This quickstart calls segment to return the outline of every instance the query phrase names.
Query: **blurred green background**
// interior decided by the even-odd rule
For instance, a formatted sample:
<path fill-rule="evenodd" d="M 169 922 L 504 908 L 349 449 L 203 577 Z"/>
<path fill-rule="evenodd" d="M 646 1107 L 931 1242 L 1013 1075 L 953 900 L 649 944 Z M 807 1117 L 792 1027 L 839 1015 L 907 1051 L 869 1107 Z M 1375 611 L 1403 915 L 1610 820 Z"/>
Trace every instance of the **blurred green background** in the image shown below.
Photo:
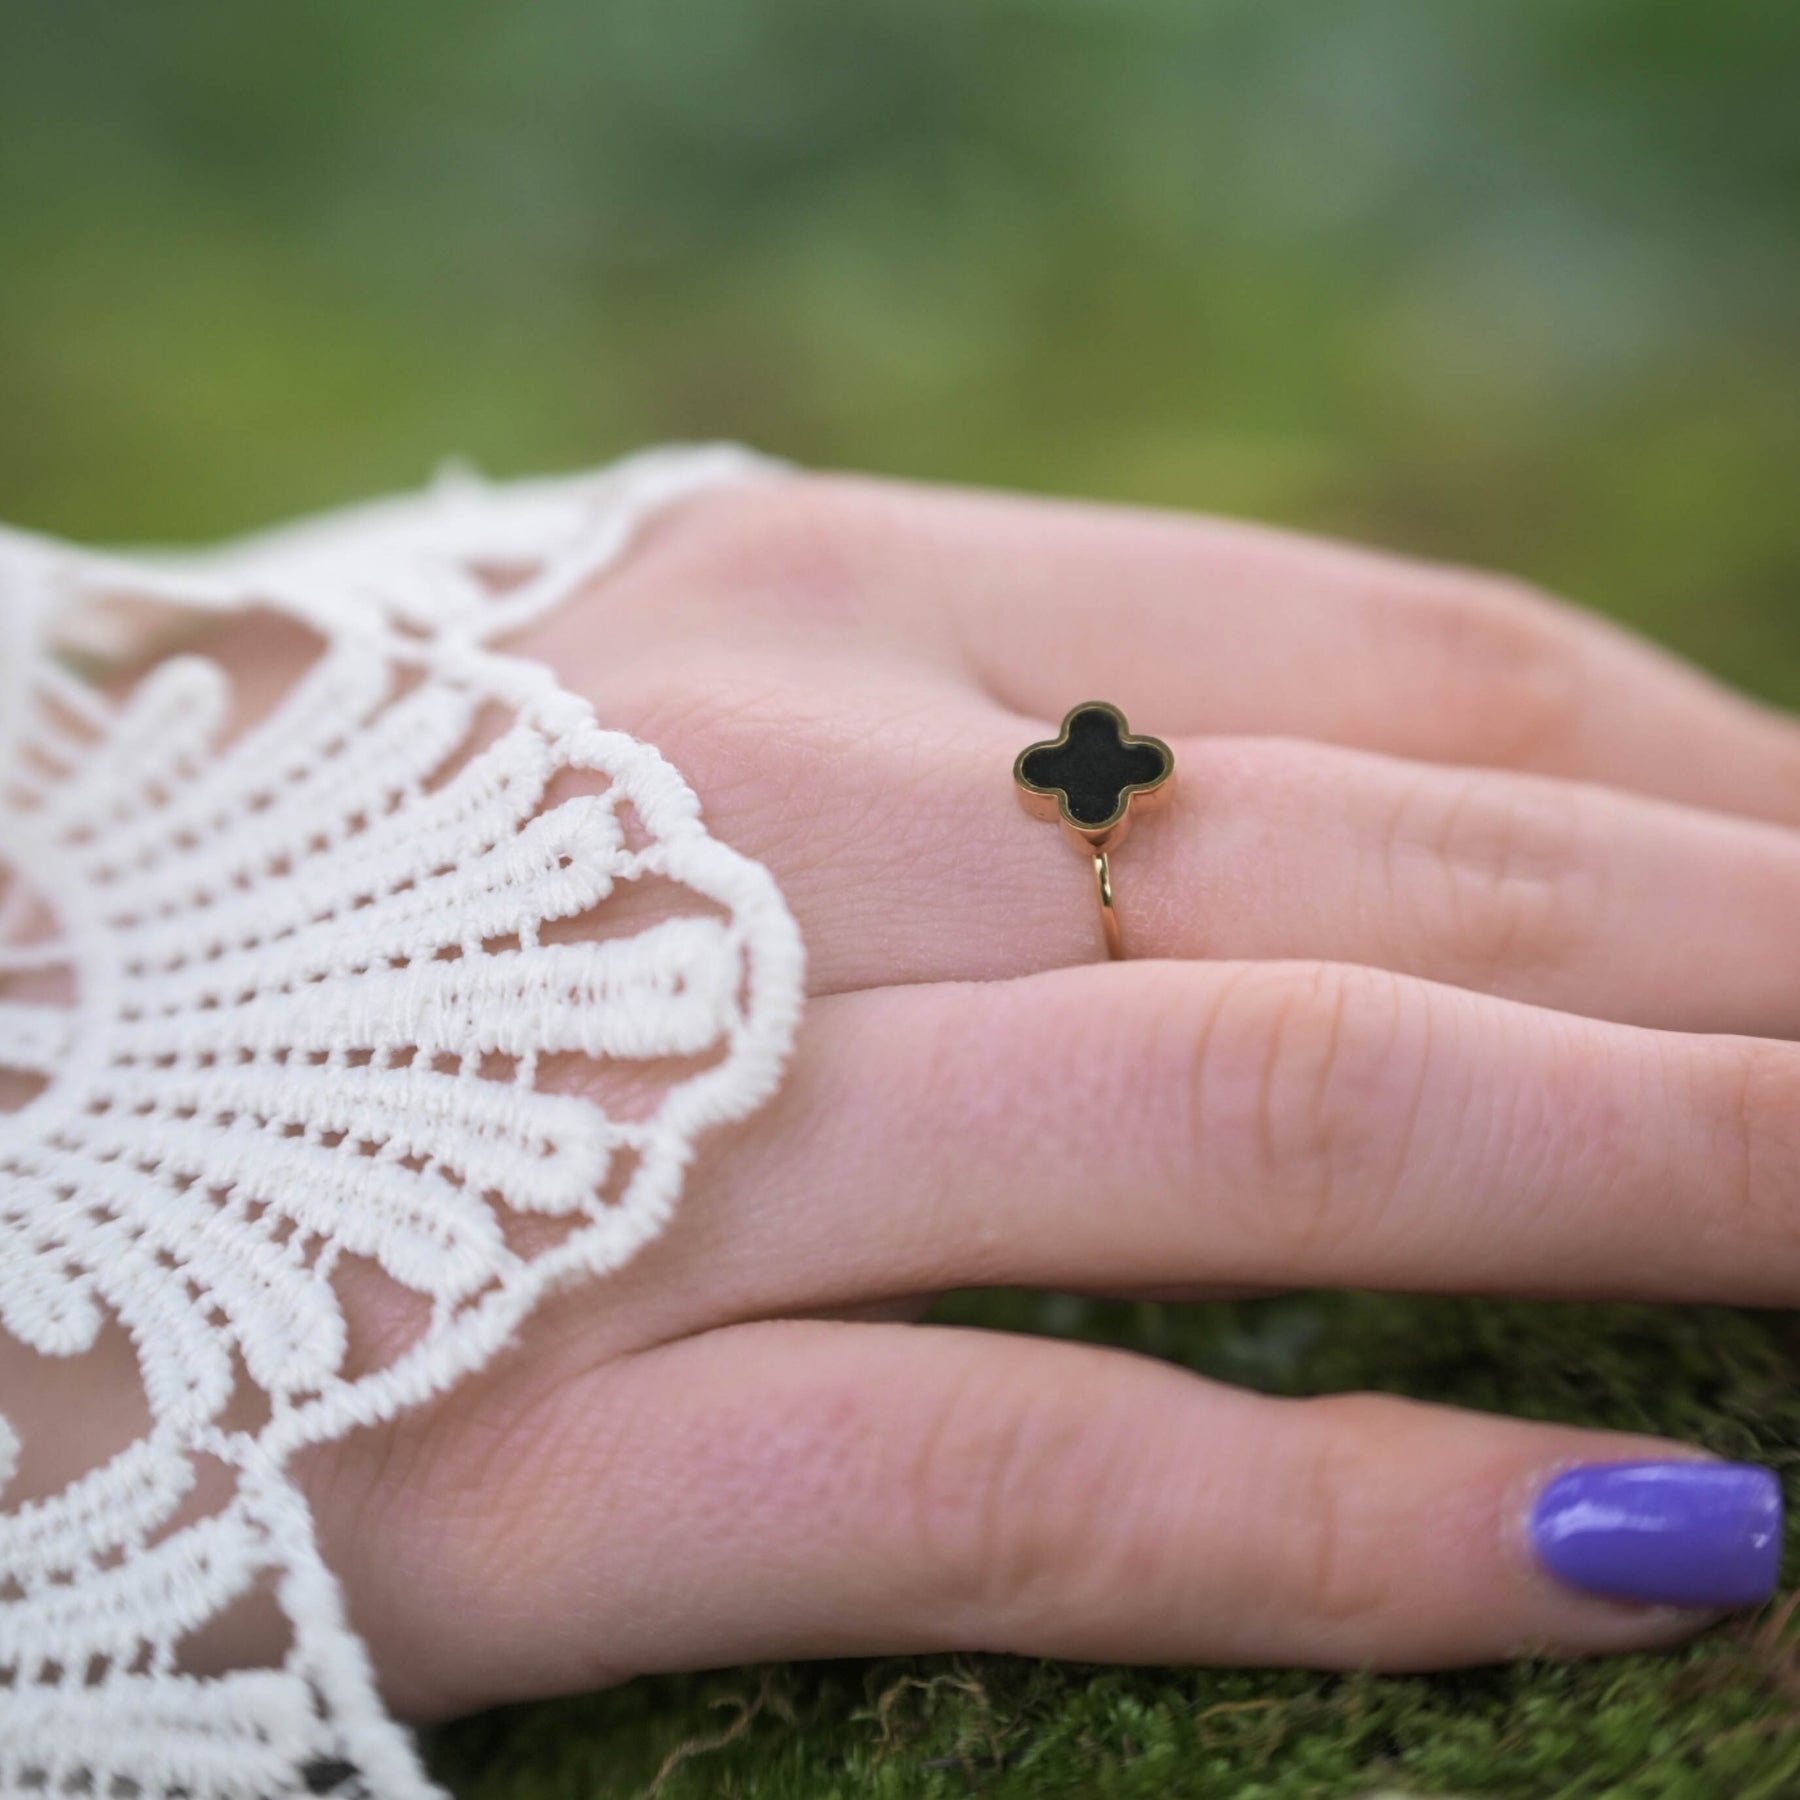
<path fill-rule="evenodd" d="M 421 479 L 450 452 L 500 473 L 578 466 L 649 440 L 729 434 L 801 460 L 1250 513 L 1518 570 L 1639 621 L 1748 680 L 1799 697 L 1789 601 L 1799 569 L 1800 7 L 1768 0 L 395 0 L 258 5 L 0 0 L 0 517 L 96 538 L 203 536 Z"/>
<path fill-rule="evenodd" d="M 500 474 L 580 466 L 661 439 L 734 436 L 802 461 L 1242 513 L 1519 572 L 1631 620 L 1770 698 L 1800 702 L 1800 7 L 1775 0 L 351 0 L 276 5 L 0 0 L 0 518 L 96 540 L 201 538 L 421 480 L 451 454 Z M 1778 1796 L 1800 1791 L 1792 1646 L 1751 1628 L 1691 1653 L 1570 1673 L 1535 1666 L 1413 1683 L 927 1660 L 658 1683 L 460 1727 L 437 1752 L 459 1790 L 497 1797 L 641 1793 L 679 1745 L 739 1734 L 672 1764 L 659 1795 L 1237 1794 L 1459 1793 Z M 1236 1309 L 1137 1310 L 985 1296 L 956 1315 L 1105 1337 L 1283 1390 L 1373 1383 L 1548 1416 L 1677 1430 L 1724 1451 L 1800 1466 L 1791 1321 L 1743 1316 L 1313 1299 Z"/>

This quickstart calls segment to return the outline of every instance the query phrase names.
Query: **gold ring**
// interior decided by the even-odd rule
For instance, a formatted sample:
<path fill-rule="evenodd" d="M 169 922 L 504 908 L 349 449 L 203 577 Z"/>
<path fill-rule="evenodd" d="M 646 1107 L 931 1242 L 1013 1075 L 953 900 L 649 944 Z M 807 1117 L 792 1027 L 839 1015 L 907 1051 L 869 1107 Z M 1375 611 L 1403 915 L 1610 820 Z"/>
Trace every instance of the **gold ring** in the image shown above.
<path fill-rule="evenodd" d="M 1091 857 L 1108 956 L 1118 960 L 1126 954 L 1114 904 L 1109 854 L 1124 841 L 1135 807 L 1146 811 L 1163 804 L 1172 788 L 1175 756 L 1167 744 L 1156 737 L 1131 735 L 1122 711 L 1107 702 L 1088 701 L 1071 708 L 1064 717 L 1057 738 L 1029 744 L 1015 759 L 1012 772 L 1021 803 L 1033 818 L 1060 820 L 1066 835 Z"/>

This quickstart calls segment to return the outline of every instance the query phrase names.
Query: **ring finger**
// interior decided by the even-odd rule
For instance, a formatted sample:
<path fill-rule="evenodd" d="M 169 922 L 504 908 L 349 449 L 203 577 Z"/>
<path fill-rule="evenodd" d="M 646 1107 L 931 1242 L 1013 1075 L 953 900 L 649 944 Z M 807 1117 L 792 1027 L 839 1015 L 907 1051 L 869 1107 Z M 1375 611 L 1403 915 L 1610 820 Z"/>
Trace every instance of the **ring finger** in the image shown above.
<path fill-rule="evenodd" d="M 1296 739 L 1175 737 L 1176 779 L 1165 809 L 1143 823 L 1113 860 L 1116 905 L 1132 958 L 1305 959 L 1363 963 L 1557 1008 L 1670 1029 L 1800 1034 L 1800 962 L 1791 955 L 1793 920 L 1800 916 L 1800 833 L 1762 822 L 1557 778 L 1425 763 Z M 926 981 L 1003 978 L 1105 955 L 1092 870 L 1055 829 L 1025 816 L 1009 775 L 1016 751 L 1055 728 L 1016 721 L 937 679 L 814 669 L 750 708 L 727 694 L 654 721 L 659 740 L 705 795 L 713 827 L 772 867 L 803 928 L 814 993 Z"/>

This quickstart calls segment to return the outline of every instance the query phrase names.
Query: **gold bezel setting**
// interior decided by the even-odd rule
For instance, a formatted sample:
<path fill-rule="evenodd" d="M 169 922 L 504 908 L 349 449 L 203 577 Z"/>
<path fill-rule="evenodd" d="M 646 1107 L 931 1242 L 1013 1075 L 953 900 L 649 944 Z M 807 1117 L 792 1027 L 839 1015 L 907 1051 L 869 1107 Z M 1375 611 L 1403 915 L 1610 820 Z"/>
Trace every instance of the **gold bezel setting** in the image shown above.
<path fill-rule="evenodd" d="M 1028 744 L 1014 759 L 1013 774 L 1022 804 L 1031 816 L 1046 820 L 1057 819 L 1075 842 L 1094 853 L 1118 847 L 1125 839 L 1132 819 L 1134 801 L 1139 811 L 1153 809 L 1165 799 L 1174 773 L 1174 754 L 1166 742 L 1152 735 L 1131 733 L 1124 713 L 1111 703 L 1095 700 L 1076 704 L 1064 716 L 1057 737 Z M 1070 810 L 1066 787 L 1035 783 L 1025 773 L 1026 760 L 1042 752 L 1068 748 L 1075 720 L 1087 713 L 1103 713 L 1112 723 L 1119 751 L 1148 747 L 1162 759 L 1162 770 L 1151 780 L 1121 784 L 1116 805 L 1104 819 L 1090 824 L 1076 818 Z"/>
<path fill-rule="evenodd" d="M 1135 812 L 1159 807 L 1171 790 L 1176 761 L 1171 747 L 1158 737 L 1131 733 L 1123 711 L 1109 702 L 1088 700 L 1068 709 L 1056 738 L 1029 743 L 1013 760 L 1015 789 L 1026 812 L 1035 818 L 1058 821 L 1069 838 L 1091 859 L 1103 931 L 1110 958 L 1124 957 L 1122 933 L 1114 907 L 1109 852 L 1123 842 Z M 1077 721 L 1090 714 L 1103 715 L 1111 731 L 1111 744 L 1099 743 L 1082 753 L 1112 763 L 1112 769 L 1069 771 L 1080 776 L 1084 795 L 1115 790 L 1111 810 L 1098 820 L 1079 819 L 1071 808 L 1071 784 L 1036 782 L 1025 772 L 1029 760 L 1073 749 Z M 1161 764 L 1154 775 L 1141 780 L 1112 779 L 1125 773 L 1123 765 L 1143 767 L 1142 751 L 1151 751 Z"/>

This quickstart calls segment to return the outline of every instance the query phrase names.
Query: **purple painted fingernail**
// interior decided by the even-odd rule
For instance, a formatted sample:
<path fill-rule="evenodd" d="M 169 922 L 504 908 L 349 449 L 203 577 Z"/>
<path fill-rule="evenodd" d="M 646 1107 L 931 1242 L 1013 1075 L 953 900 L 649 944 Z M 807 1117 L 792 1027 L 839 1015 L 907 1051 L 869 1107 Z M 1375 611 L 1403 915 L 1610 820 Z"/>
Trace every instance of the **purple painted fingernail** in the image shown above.
<path fill-rule="evenodd" d="M 1775 1473 L 1758 1465 L 1700 1460 L 1579 1465 L 1558 1475 L 1542 1490 L 1531 1515 L 1527 1533 L 1537 1559 L 1555 1578 L 1584 1591 L 1624 1600 L 1695 1607 L 1752 1606 L 1767 1600 L 1776 1586 L 1782 1535 L 1782 1491 Z"/>

